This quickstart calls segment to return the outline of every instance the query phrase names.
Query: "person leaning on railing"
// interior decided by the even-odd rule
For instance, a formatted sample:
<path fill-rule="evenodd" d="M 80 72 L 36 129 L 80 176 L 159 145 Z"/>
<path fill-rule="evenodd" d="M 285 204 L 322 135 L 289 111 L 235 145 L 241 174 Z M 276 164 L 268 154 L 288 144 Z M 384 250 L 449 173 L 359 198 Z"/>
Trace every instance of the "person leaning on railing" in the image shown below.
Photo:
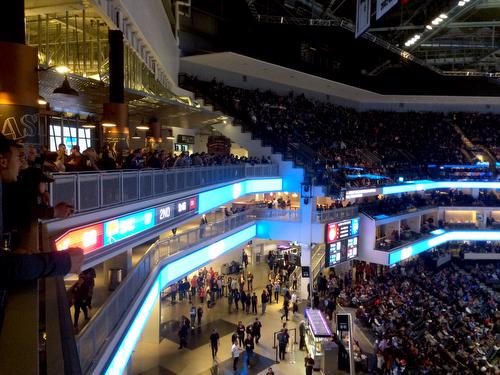
<path fill-rule="evenodd" d="M 9 245 L 8 236 L 4 236 L 3 221 L 2 185 L 15 182 L 19 173 L 20 161 L 18 153 L 19 147 L 15 141 L 9 140 L 0 134 L 0 176 L 2 184 L 0 184 L 0 232 L 2 239 L 2 250 L 0 250 L 0 329 L 3 318 L 4 311 L 7 303 L 7 292 L 9 288 L 20 284 L 25 281 L 29 281 L 51 276 L 62 276 L 71 273 L 79 273 L 84 259 L 82 250 L 78 248 L 71 248 L 66 251 L 34 254 L 21 254 L 13 252 L 9 249 Z"/>

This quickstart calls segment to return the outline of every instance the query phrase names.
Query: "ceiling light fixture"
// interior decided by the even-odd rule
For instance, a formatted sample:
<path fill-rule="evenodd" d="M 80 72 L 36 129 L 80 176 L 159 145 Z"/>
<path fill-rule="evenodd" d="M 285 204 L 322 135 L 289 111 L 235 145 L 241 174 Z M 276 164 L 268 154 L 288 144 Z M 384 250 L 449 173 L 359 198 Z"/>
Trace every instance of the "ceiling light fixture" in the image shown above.
<path fill-rule="evenodd" d="M 71 87 L 67 77 L 67 75 L 66 75 L 61 85 L 55 89 L 53 91 L 54 94 L 61 94 L 75 96 L 79 96 L 79 94 L 76 90 Z"/>
<path fill-rule="evenodd" d="M 146 130 L 146 131 L 150 130 L 149 124 L 148 126 L 144 121 L 144 119 L 142 119 L 140 123 L 136 128 L 138 130 Z"/>
<path fill-rule="evenodd" d="M 138 135 L 137 130 L 132 136 L 131 138 L 134 139 L 141 139 L 141 136 Z"/>
<path fill-rule="evenodd" d="M 38 104 L 43 106 L 44 105 L 48 104 L 47 103 L 46 99 L 43 97 L 39 95 L 38 98 Z"/>
<path fill-rule="evenodd" d="M 82 125 L 82 128 L 91 129 L 92 129 L 96 128 L 96 126 L 92 119 L 91 115 L 87 116 L 85 124 Z"/>

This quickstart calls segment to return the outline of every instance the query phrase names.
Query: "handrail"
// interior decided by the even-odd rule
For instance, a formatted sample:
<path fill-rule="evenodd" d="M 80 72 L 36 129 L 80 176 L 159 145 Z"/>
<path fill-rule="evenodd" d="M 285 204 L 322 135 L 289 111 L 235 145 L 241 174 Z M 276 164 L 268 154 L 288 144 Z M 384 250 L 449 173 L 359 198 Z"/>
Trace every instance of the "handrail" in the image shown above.
<path fill-rule="evenodd" d="M 229 216 L 223 220 L 205 225 L 156 242 L 149 248 L 144 256 L 125 278 L 108 300 L 96 312 L 89 322 L 82 330 L 77 339 L 77 345 L 79 350 L 81 366 L 83 373 L 87 373 L 98 356 L 100 351 L 114 332 L 115 328 L 127 312 L 130 305 L 158 264 L 168 258 L 203 241 L 208 240 L 249 223 L 261 217 L 263 212 L 284 211 L 280 210 L 256 209 Z M 292 215 L 282 216 L 292 221 L 297 219 Z"/>
<path fill-rule="evenodd" d="M 332 210 L 317 211 L 313 211 L 313 217 L 315 222 L 323 223 L 328 221 L 341 220 L 352 218 L 358 215 L 358 206 L 349 206 L 349 207 L 330 209 Z"/>
<path fill-rule="evenodd" d="M 61 202 L 71 203 L 75 208 L 76 212 L 90 211 L 140 200 L 152 198 L 226 182 L 238 180 L 250 177 L 274 177 L 279 175 L 279 164 L 239 164 L 235 165 L 163 169 L 123 170 L 86 172 L 77 172 L 57 173 L 53 175 L 54 181 L 51 185 L 50 196 L 52 205 Z"/>

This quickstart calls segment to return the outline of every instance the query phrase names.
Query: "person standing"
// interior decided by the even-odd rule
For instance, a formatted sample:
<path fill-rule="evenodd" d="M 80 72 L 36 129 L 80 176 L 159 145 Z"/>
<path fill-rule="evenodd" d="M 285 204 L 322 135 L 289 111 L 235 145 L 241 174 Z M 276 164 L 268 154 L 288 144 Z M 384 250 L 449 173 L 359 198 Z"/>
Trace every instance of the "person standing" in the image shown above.
<path fill-rule="evenodd" d="M 247 277 L 247 289 L 248 291 L 252 291 L 253 289 L 253 279 L 254 277 L 252 273 L 250 272 L 248 272 Z"/>
<path fill-rule="evenodd" d="M 311 358 L 310 354 L 306 354 L 308 355 L 305 358 L 305 365 L 306 375 L 312 375 L 314 366 L 314 359 Z"/>
<path fill-rule="evenodd" d="M 181 318 L 181 326 L 178 333 L 180 341 L 179 348 L 177 349 L 183 349 L 181 348 L 187 347 L 187 340 L 188 328 L 189 322 L 187 325 L 186 322 L 187 319 Z"/>
<path fill-rule="evenodd" d="M 210 335 L 210 339 L 212 354 L 212 358 L 215 359 L 217 355 L 220 337 L 216 329 L 215 328 L 212 330 L 212 334 Z"/>
<path fill-rule="evenodd" d="M 299 331 L 300 339 L 299 346 L 299 350 L 304 350 L 305 348 L 305 341 L 306 327 L 305 322 L 306 321 L 302 320 L 299 325 Z"/>
<path fill-rule="evenodd" d="M 247 335 L 246 340 L 245 338 L 244 342 L 246 353 L 246 362 L 248 367 L 251 367 L 250 360 L 253 356 L 254 344 L 253 339 L 251 335 Z"/>
<path fill-rule="evenodd" d="M 246 331 L 245 327 L 242 322 L 243 321 L 239 321 L 237 326 L 237 330 L 239 346 L 241 347 L 243 346 L 245 331 Z"/>
<path fill-rule="evenodd" d="M 195 328 L 195 324 L 197 312 L 196 308 L 193 303 L 190 310 L 190 315 L 191 329 L 193 329 Z"/>
<path fill-rule="evenodd" d="M 206 298 L 207 306 L 208 310 L 211 306 L 212 294 L 209 288 L 210 287 L 207 287 Z"/>
<path fill-rule="evenodd" d="M 293 315 L 295 316 L 295 315 L 298 311 L 298 298 L 296 292 L 294 291 L 291 296 L 292 310 Z"/>
<path fill-rule="evenodd" d="M 289 336 L 288 331 L 285 327 L 278 335 L 279 349 L 279 359 L 281 360 L 285 360 L 286 348 L 287 344 L 288 346 Z"/>
<path fill-rule="evenodd" d="M 264 315 L 266 311 L 266 308 L 268 300 L 268 295 L 266 291 L 267 290 L 263 290 L 262 294 L 261 295 L 261 307 L 262 315 Z"/>
<path fill-rule="evenodd" d="M 248 266 L 248 256 L 245 251 L 246 250 L 243 250 L 242 257 L 242 262 L 245 268 L 245 270 Z"/>
<path fill-rule="evenodd" d="M 292 276 L 292 288 L 295 292 L 297 289 L 297 277 L 295 273 L 293 273 Z"/>
<path fill-rule="evenodd" d="M 272 304 L 272 300 L 273 286 L 272 282 L 270 281 L 267 285 L 266 287 L 268 299 L 269 304 Z"/>
<path fill-rule="evenodd" d="M 274 295 L 275 303 L 278 303 L 279 301 L 280 284 L 279 280 L 276 280 L 274 283 Z"/>
<path fill-rule="evenodd" d="M 81 309 L 83 311 L 85 320 L 89 320 L 87 307 L 88 303 L 87 301 L 88 295 L 88 283 L 86 283 L 85 277 L 81 274 L 78 280 L 71 288 L 70 292 L 73 297 L 74 305 L 74 328 L 78 330 L 78 322 Z"/>
<path fill-rule="evenodd" d="M 258 299 L 255 292 L 253 292 L 253 294 L 251 298 L 252 309 L 252 313 L 256 315 L 257 315 L 257 305 Z"/>
<path fill-rule="evenodd" d="M 284 312 L 282 316 L 281 315 L 281 320 L 282 320 L 284 316 L 286 319 L 286 321 L 288 321 L 289 307 L 289 301 L 286 297 L 284 300 L 283 306 L 283 310 Z"/>
<path fill-rule="evenodd" d="M 236 371 L 237 369 L 239 358 L 239 353 L 240 355 L 239 348 L 235 342 L 234 342 L 232 346 L 231 350 L 233 361 L 233 371 Z"/>
<path fill-rule="evenodd" d="M 236 289 L 235 288 L 233 295 L 233 297 L 237 312 L 239 309 L 239 303 L 238 305 L 240 298 L 240 294 L 238 290 Z"/>
<path fill-rule="evenodd" d="M 252 303 L 252 297 L 249 292 L 247 295 L 246 302 L 246 312 L 248 315 L 250 311 L 250 307 Z"/>
<path fill-rule="evenodd" d="M 255 343 L 258 344 L 261 336 L 261 330 L 262 324 L 257 317 L 255 320 L 253 324 L 253 328 L 252 331 L 255 339 Z"/>
<path fill-rule="evenodd" d="M 92 300 L 94 288 L 95 286 L 96 272 L 94 268 L 90 268 L 86 270 L 81 273 L 85 276 L 85 278 L 88 288 L 88 292 L 87 305 L 89 309 L 92 309 Z"/>
<path fill-rule="evenodd" d="M 201 325 L 202 318 L 203 314 L 203 310 L 202 305 L 199 305 L 198 309 L 197 310 L 198 327 L 202 326 Z"/>

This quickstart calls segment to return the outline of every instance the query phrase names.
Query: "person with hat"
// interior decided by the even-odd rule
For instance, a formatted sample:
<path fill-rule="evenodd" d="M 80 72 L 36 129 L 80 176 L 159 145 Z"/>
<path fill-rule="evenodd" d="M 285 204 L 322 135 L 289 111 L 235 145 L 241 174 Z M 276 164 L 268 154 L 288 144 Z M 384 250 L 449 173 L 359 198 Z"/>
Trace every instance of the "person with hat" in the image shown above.
<path fill-rule="evenodd" d="M 21 254 L 10 251 L 0 251 L 0 324 L 7 304 L 7 292 L 9 288 L 22 282 L 52 276 L 63 276 L 69 273 L 79 273 L 84 260 L 83 250 L 78 248 L 71 248 L 65 251 L 34 254 Z M 3 199 L 2 195 L 3 185 L 16 182 L 19 174 L 20 162 L 18 150 L 19 146 L 15 141 L 7 139 L 4 135 L 0 135 L 0 176 L 1 180 L 0 189 L 0 222 L 0 235 L 5 249 L 11 250 L 8 242 L 8 238 L 4 237 L 3 214 Z"/>

